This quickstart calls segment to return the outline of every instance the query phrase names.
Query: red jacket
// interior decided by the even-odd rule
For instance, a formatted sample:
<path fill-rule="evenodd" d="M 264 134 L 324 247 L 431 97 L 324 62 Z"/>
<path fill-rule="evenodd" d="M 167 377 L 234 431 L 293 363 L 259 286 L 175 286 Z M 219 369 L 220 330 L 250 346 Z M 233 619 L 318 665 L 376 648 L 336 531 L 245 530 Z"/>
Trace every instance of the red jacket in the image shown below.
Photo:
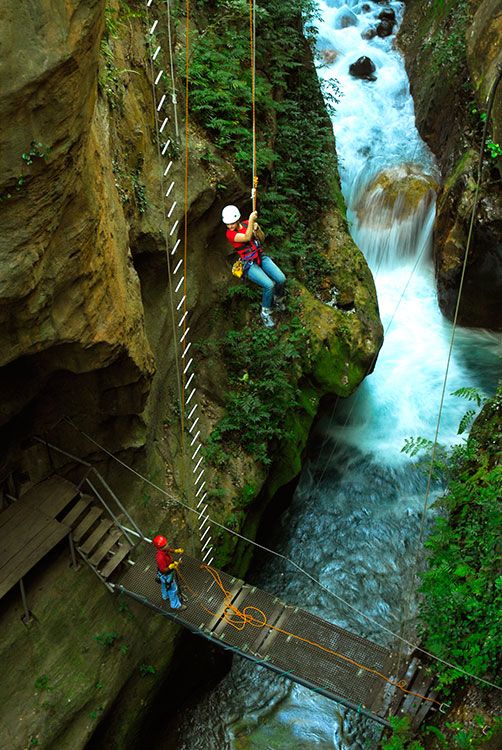
<path fill-rule="evenodd" d="M 169 572 L 169 565 L 173 562 L 173 558 L 171 557 L 169 553 L 163 550 L 158 550 L 155 556 L 158 569 L 161 573 Z"/>

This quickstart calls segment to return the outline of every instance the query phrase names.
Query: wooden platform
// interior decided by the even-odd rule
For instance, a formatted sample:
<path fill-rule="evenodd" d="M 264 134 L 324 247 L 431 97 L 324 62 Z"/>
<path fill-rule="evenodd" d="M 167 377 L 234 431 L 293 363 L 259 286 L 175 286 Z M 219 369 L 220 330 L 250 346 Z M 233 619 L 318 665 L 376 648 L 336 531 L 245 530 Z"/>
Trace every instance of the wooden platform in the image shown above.
<path fill-rule="evenodd" d="M 172 611 L 161 598 L 160 587 L 155 578 L 156 568 L 152 546 L 146 546 L 132 567 L 119 580 L 117 588 L 138 601 L 175 620 L 192 631 L 218 644 L 366 715 L 387 726 L 391 716 L 409 714 L 413 718 L 422 720 L 432 704 L 398 689 L 396 683 L 402 679 L 406 688 L 416 690 L 422 683 L 417 663 L 409 674 L 405 674 L 409 664 L 404 659 L 403 672 L 397 675 L 398 657 L 389 650 L 299 608 L 288 605 L 277 598 L 221 571 L 216 571 L 230 597 L 224 594 L 207 569 L 197 560 L 187 555 L 183 556 L 180 571 L 182 591 L 186 599 L 187 609 L 181 612 Z M 246 622 L 228 608 L 229 601 L 242 613 L 254 615 L 254 622 Z M 234 623 L 228 623 L 229 615 Z M 429 689 L 430 683 L 422 687 Z"/>
<path fill-rule="evenodd" d="M 76 486 L 61 477 L 55 475 L 31 488 L 8 508 L 0 513 L 0 599 L 17 583 L 55 546 L 70 532 L 69 527 L 56 520 L 56 516 L 77 496 L 78 490 Z"/>

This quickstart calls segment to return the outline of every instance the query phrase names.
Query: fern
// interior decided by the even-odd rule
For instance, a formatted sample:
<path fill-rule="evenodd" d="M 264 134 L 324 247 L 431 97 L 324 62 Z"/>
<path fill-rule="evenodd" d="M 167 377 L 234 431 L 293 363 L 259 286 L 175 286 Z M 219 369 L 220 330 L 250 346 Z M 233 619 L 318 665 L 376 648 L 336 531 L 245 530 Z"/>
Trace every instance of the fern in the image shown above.
<path fill-rule="evenodd" d="M 477 412 L 473 409 L 469 409 L 464 415 L 460 421 L 457 434 L 462 434 L 471 424 Z"/>
<path fill-rule="evenodd" d="M 467 400 L 476 402 L 477 406 L 480 407 L 486 400 L 478 389 L 473 387 L 464 387 L 458 389 L 450 394 L 451 395 L 467 399 Z"/>
<path fill-rule="evenodd" d="M 400 451 L 412 457 L 416 456 L 420 452 L 428 450 L 432 450 L 434 443 L 430 440 L 426 438 L 420 436 L 413 438 L 406 438 L 404 445 Z"/>

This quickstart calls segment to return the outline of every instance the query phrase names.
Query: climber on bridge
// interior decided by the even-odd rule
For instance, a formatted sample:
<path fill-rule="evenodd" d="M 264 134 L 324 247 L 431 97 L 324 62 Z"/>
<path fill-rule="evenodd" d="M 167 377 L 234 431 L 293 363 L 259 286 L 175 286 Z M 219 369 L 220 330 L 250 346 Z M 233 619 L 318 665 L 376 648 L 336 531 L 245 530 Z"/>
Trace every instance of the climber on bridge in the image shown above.
<path fill-rule="evenodd" d="M 183 548 L 173 548 L 169 547 L 167 540 L 164 536 L 158 535 L 153 539 L 153 543 L 157 550 L 155 557 L 157 565 L 157 577 L 161 584 L 161 594 L 164 601 L 168 599 L 171 609 L 181 611 L 186 609 L 186 605 L 182 604 L 179 587 L 176 578 L 176 571 L 180 563 L 173 560 L 170 553 L 181 554 L 184 552 Z"/>
<path fill-rule="evenodd" d="M 272 315 L 273 311 L 279 312 L 285 309 L 284 298 L 284 288 L 286 277 L 270 257 L 264 254 L 262 244 L 265 236 L 257 221 L 257 212 L 253 211 L 250 215 L 248 220 L 241 221 L 241 215 L 239 209 L 233 205 L 223 207 L 222 220 L 227 227 L 226 237 L 238 253 L 240 260 L 235 263 L 232 272 L 239 277 L 243 275 L 263 288 L 261 318 L 266 327 L 271 328 L 275 325 Z"/>

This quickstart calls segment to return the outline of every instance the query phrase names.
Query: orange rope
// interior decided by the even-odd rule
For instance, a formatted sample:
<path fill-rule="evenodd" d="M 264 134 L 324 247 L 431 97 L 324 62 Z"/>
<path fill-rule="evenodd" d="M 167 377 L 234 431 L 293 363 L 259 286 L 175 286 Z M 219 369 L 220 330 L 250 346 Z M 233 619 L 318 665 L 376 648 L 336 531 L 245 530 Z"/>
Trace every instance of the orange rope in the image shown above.
<path fill-rule="evenodd" d="M 252 210 L 256 211 L 257 191 L 258 180 L 257 173 L 257 158 L 256 135 L 256 109 L 255 102 L 256 84 L 255 80 L 256 76 L 255 65 L 255 32 L 254 5 L 253 0 L 249 0 L 249 13 L 250 35 L 250 54 L 251 76 L 251 92 L 252 114 L 252 169 L 253 179 L 252 202 Z"/>
<path fill-rule="evenodd" d="M 265 627 L 309 645 L 331 655 L 335 656 L 357 667 L 378 677 L 407 694 L 412 695 L 425 701 L 442 706 L 441 702 L 405 688 L 407 682 L 394 680 L 375 669 L 364 665 L 344 655 L 317 642 L 302 637 L 296 634 L 268 623 L 266 614 L 259 608 L 252 606 L 248 606 L 241 610 L 231 603 L 231 593 L 225 589 L 219 571 L 203 563 L 200 568 L 208 571 L 224 595 L 225 607 L 221 616 L 226 623 L 238 631 L 243 631 L 247 625 L 260 629 Z M 178 573 L 182 579 L 186 588 L 197 597 L 198 595 L 190 587 L 182 575 Z M 220 615 L 200 605 L 205 611 L 215 617 Z M 258 613 L 258 618 L 254 613 Z"/>

